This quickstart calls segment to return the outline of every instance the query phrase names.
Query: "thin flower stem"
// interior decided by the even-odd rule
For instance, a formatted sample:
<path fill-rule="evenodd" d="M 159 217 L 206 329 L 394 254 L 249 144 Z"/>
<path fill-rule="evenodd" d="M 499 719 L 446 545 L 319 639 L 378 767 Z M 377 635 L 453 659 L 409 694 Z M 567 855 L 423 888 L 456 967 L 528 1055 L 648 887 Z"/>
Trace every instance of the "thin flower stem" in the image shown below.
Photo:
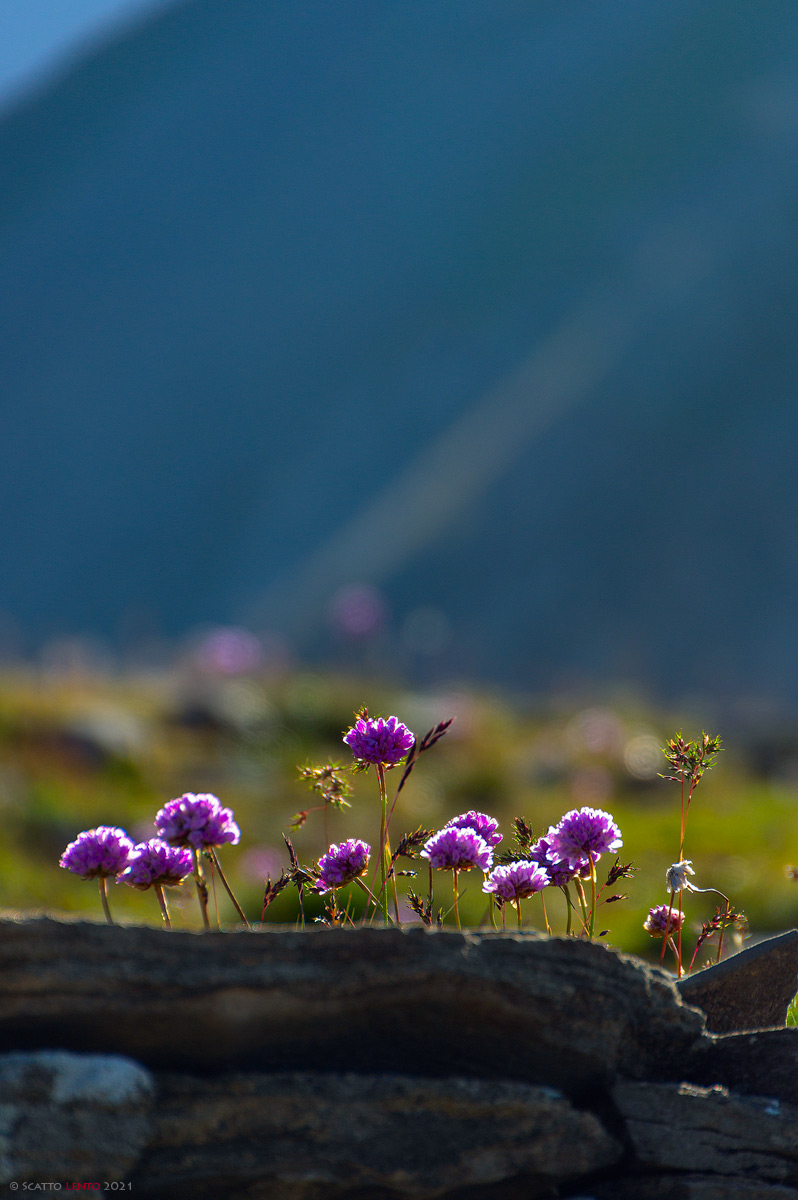
<path fill-rule="evenodd" d="M 398 895 L 396 880 L 395 869 L 393 862 L 391 862 L 390 875 L 394 905 L 396 924 L 400 926 L 400 921 Z M 390 844 L 387 840 L 387 833 L 386 836 L 386 855 L 390 861 L 391 859 Z"/>
<path fill-rule="evenodd" d="M 589 853 L 589 857 L 591 869 L 591 905 L 590 916 L 589 935 L 592 940 L 594 934 L 595 913 L 596 905 L 596 888 L 597 884 L 596 875 L 596 864 L 592 853 Z"/>
<path fill-rule="evenodd" d="M 380 901 L 385 925 L 389 923 L 388 910 L 388 898 L 386 888 L 386 857 L 389 853 L 387 847 L 387 792 L 384 767 L 382 763 L 376 763 L 376 769 L 380 794 L 381 810 L 381 822 L 379 852 L 379 862 L 381 877 L 381 884 Z"/>
<path fill-rule="evenodd" d="M 575 882 L 582 915 L 583 932 L 587 932 L 588 925 L 587 906 L 583 885 L 580 878 L 576 877 Z"/>
<path fill-rule="evenodd" d="M 368 898 L 368 902 L 373 902 L 376 912 L 379 906 L 378 899 L 374 895 L 370 888 L 366 884 L 361 877 L 357 877 L 354 881 L 364 892 Z M 366 911 L 363 918 L 368 915 L 368 909 L 369 905 L 367 902 Z"/>
<path fill-rule="evenodd" d="M 387 854 L 388 866 L 385 883 L 381 885 L 380 890 L 377 894 L 376 899 L 378 906 L 389 882 L 392 884 L 392 888 L 395 912 L 396 916 L 396 922 L 399 923 L 398 900 L 398 896 L 395 877 L 395 863 L 390 853 L 390 844 L 388 844 L 388 856 Z"/>
<path fill-rule="evenodd" d="M 699 939 L 696 944 L 691 960 L 686 973 L 689 975 L 692 971 L 701 943 Z"/>
<path fill-rule="evenodd" d="M 107 888 L 107 878 L 101 874 L 98 878 L 99 889 L 103 910 L 108 924 L 113 925 L 114 923 L 109 906 Z"/>
<path fill-rule="evenodd" d="M 216 873 L 211 863 L 211 881 L 213 896 L 214 910 L 217 930 L 221 929 L 218 900 L 216 881 Z"/>
<path fill-rule="evenodd" d="M 571 899 L 569 890 L 567 885 L 562 885 L 561 889 L 566 900 L 567 914 L 567 921 L 566 936 L 571 936 L 572 932 L 572 915 L 573 903 Z"/>
<path fill-rule="evenodd" d="M 192 847 L 192 853 L 194 861 L 194 876 L 202 917 L 204 929 L 206 932 L 210 931 L 210 923 L 208 913 L 208 896 L 207 885 L 204 878 L 201 863 L 200 852 L 196 847 Z"/>
<path fill-rule="evenodd" d="M 541 890 L 541 902 L 543 911 L 545 927 L 548 935 L 551 936 L 552 931 L 549 924 L 547 914 L 545 901 L 544 896 Z"/>
<path fill-rule="evenodd" d="M 454 908 L 454 912 L 457 930 L 460 931 L 461 929 L 458 904 L 458 871 L 455 867 L 453 871 Z"/>
<path fill-rule="evenodd" d="M 515 904 L 517 916 L 517 925 L 520 930 L 522 927 L 522 919 L 521 914 L 520 899 L 516 897 Z"/>
<path fill-rule="evenodd" d="M 673 889 L 670 894 L 670 899 L 665 931 L 663 935 L 663 943 L 659 962 L 663 963 L 670 933 L 671 925 L 671 918 L 673 910 L 673 906 L 675 897 L 675 892 Z"/>
<path fill-rule="evenodd" d="M 683 861 L 684 857 L 685 825 L 685 812 L 684 789 L 684 778 L 682 775 L 681 786 L 681 806 L 680 829 L 680 841 L 679 862 Z"/>
<path fill-rule="evenodd" d="M 403 773 L 398 787 L 393 799 L 390 810 L 387 815 L 386 828 L 386 832 L 389 832 L 392 819 L 403 784 L 407 777 L 406 773 Z M 407 760 L 405 760 L 405 765 L 407 765 Z"/>
<path fill-rule="evenodd" d="M 153 885 L 161 911 L 166 929 L 172 929 L 170 917 L 165 896 L 162 885 L 157 883 Z"/>
<path fill-rule="evenodd" d="M 680 921 L 679 927 L 677 933 L 678 955 L 678 971 L 677 978 L 681 978 L 683 973 L 682 960 L 682 933 L 683 921 Z M 678 896 L 679 911 L 682 912 L 682 901 L 683 893 L 680 889 Z"/>
<path fill-rule="evenodd" d="M 698 781 L 698 778 L 692 779 L 688 794 L 686 806 L 685 821 L 685 825 L 691 802 L 692 796 Z"/>
<path fill-rule="evenodd" d="M 722 920 L 720 927 L 718 945 L 718 952 L 716 962 L 720 962 L 721 961 L 725 928 L 725 924 Z"/>
<path fill-rule="evenodd" d="M 387 787 L 384 764 L 378 763 L 374 765 L 377 773 L 381 805 L 381 818 L 379 864 L 381 886 L 375 901 L 375 911 L 382 910 L 384 923 L 389 924 L 387 884 L 390 877 L 391 882 L 396 923 L 400 924 L 397 886 L 392 867 L 390 845 L 388 831 L 398 795 L 394 799 L 390 814 L 387 810 Z M 377 870 L 376 865 L 372 877 L 371 888 L 372 892 L 376 890 L 376 882 Z"/>
<path fill-rule="evenodd" d="M 489 912 L 491 925 L 494 931 L 498 931 L 498 925 L 496 917 L 496 912 L 495 899 L 493 895 L 489 895 Z M 484 878 L 488 878 L 486 874 Z"/>
<path fill-rule="evenodd" d="M 390 810 L 387 812 L 386 823 L 386 835 L 389 835 L 390 827 L 395 808 L 398 800 L 399 792 L 397 791 L 392 802 Z"/>
<path fill-rule="evenodd" d="M 208 852 L 223 884 L 238 914 L 248 930 L 252 929 L 227 880 L 220 863 L 215 847 L 208 847 Z"/>

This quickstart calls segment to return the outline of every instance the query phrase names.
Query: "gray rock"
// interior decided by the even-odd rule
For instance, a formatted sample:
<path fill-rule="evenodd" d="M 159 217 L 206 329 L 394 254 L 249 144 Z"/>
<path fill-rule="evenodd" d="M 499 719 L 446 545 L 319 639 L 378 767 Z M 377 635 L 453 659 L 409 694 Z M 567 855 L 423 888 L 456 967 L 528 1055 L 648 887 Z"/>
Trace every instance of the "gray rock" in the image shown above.
<path fill-rule="evenodd" d="M 746 1095 L 766 1096 L 798 1105 L 798 1028 L 784 1028 L 766 1031 L 706 1037 L 695 1043 L 692 1052 L 674 1064 L 680 1076 L 698 1084 L 707 1085 L 719 1084 Z"/>
<path fill-rule="evenodd" d="M 708 1030 L 719 1034 L 784 1026 L 788 1007 L 798 991 L 798 930 L 792 930 L 778 936 L 764 940 L 719 963 L 680 980 L 677 986 L 686 1003 L 697 1006 L 705 1012 Z"/>
<path fill-rule="evenodd" d="M 480 1188 L 521 1176 L 525 1198 L 551 1195 L 553 1185 L 605 1168 L 621 1159 L 623 1149 L 591 1113 L 577 1111 L 558 1091 L 517 1082 L 455 1078 L 422 1080 L 397 1074 L 364 1075 L 296 1072 L 269 1074 L 239 1074 L 204 1080 L 175 1074 L 160 1076 L 158 1130 L 132 1185 L 137 1194 L 205 1198 L 246 1196 L 248 1200 L 331 1200 L 356 1194 L 371 1197 L 386 1193 L 415 1200 L 432 1200 L 462 1188 Z"/>
<path fill-rule="evenodd" d="M 150 1066 L 173 1069 L 282 1069 L 377 1070 L 517 1079 L 559 1087 L 573 1095 L 585 1095 L 619 1073 L 634 1078 L 661 1078 L 666 1060 L 685 1056 L 703 1033 L 703 1015 L 682 1002 L 670 976 L 658 968 L 595 943 L 536 935 L 381 928 L 243 931 L 205 934 L 40 919 L 0 923 L 0 1047 L 50 1045 L 126 1053 Z"/>
<path fill-rule="evenodd" d="M 732 1096 L 724 1087 L 700 1087 L 690 1084 L 660 1084 L 620 1082 L 612 1090 L 613 1099 L 624 1121 L 634 1152 L 636 1167 L 644 1171 L 659 1170 L 705 1173 L 787 1184 L 798 1184 L 798 1107 L 770 1098 Z"/>
<path fill-rule="evenodd" d="M 632 1176 L 602 1183 L 593 1186 L 590 1200 L 798 1200 L 798 1190 L 791 1187 L 747 1179 L 736 1179 L 728 1176 L 702 1175 L 691 1173 L 684 1175 L 662 1175 Z"/>
<path fill-rule="evenodd" d="M 0 1182 L 40 1182 L 44 1180 L 123 1180 L 136 1164 L 152 1130 L 151 1112 L 154 1098 L 154 1080 L 149 1071 L 129 1059 L 116 1055 L 80 1054 L 61 1051 L 15 1052 L 0 1056 Z"/>

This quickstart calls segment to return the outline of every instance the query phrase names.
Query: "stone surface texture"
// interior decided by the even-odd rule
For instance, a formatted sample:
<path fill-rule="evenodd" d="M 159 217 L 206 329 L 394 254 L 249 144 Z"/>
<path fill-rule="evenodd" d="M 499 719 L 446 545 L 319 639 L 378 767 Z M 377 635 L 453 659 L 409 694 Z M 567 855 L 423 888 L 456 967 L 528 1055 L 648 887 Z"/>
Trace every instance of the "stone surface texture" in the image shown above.
<path fill-rule="evenodd" d="M 25 1044 L 127 1054 L 153 1068 L 182 1069 L 202 1061 L 206 1069 L 314 1069 L 321 1059 L 329 1070 L 390 1070 L 519 1079 L 586 1093 L 617 1073 L 649 1079 L 665 1053 L 686 1053 L 703 1031 L 703 1015 L 682 1003 L 668 973 L 599 944 L 569 939 L 550 939 L 537 934 L 462 933 L 421 927 L 244 931 L 204 934 L 44 920 L 3 927 L 0 939 L 0 1050 Z"/>
<path fill-rule="evenodd" d="M 0 1055 L 0 1183 L 33 1183 L 63 1180 L 122 1180 L 130 1174 L 153 1133 L 152 1111 L 156 1084 L 150 1072 L 137 1063 L 119 1055 L 81 1055 L 60 1051 L 38 1051 L 31 1053 L 19 1052 Z"/>
<path fill-rule="evenodd" d="M 706 1014 L 708 1030 L 717 1033 L 729 1033 L 743 1029 L 752 1030 L 784 1026 L 788 1007 L 798 991 L 798 930 L 792 930 L 776 937 L 764 940 L 721 962 L 680 980 L 677 986 L 686 1003 L 698 1006 Z"/>
<path fill-rule="evenodd" d="M 741 1033 L 701 1039 L 696 1042 L 690 1055 L 682 1062 L 673 1064 L 674 1069 L 680 1076 L 704 1085 L 718 1083 L 736 1091 L 749 1095 L 767 1096 L 798 1105 L 798 1028 L 794 1027 L 749 1033 Z"/>
<path fill-rule="evenodd" d="M 666 1174 L 655 1174 L 644 1176 L 633 1175 L 624 1179 L 609 1182 L 603 1181 L 593 1185 L 590 1192 L 572 1200 L 798 1200 L 798 1190 L 792 1187 L 743 1178 L 739 1179 L 723 1176 L 690 1173 L 681 1175 Z"/>
<path fill-rule="evenodd" d="M 421 929 L 260 930 L 208 935 L 37 918 L 0 921 L 0 1095 L 0 1182 L 117 1180 L 129 1183 L 140 1200 L 267 1200 L 777 1200 L 798 1200 L 798 1029 L 761 1028 L 762 1006 L 738 1012 L 739 1030 L 708 1032 L 702 1011 L 689 1005 L 667 972 L 601 945 L 537 935 Z M 794 938 L 772 949 L 782 965 Z M 766 979 L 767 951 L 756 971 Z"/>
<path fill-rule="evenodd" d="M 614 1087 L 612 1094 L 634 1148 L 635 1160 L 642 1170 L 698 1171 L 780 1183 L 798 1184 L 798 1108 L 773 1098 L 732 1096 L 723 1086 L 701 1087 L 691 1084 L 658 1084 L 621 1082 Z"/>
<path fill-rule="evenodd" d="M 603 1169 L 619 1161 L 624 1149 L 592 1113 L 577 1110 L 560 1092 L 517 1082 L 454 1077 L 439 1079 L 390 1074 L 277 1073 L 234 1074 L 204 1081 L 200 1090 L 192 1076 L 171 1074 L 160 1077 L 159 1126 L 135 1183 L 135 1191 L 171 1193 L 191 1179 L 194 1195 L 213 1195 L 213 1180 L 237 1174 L 249 1182 L 252 1196 L 305 1195 L 320 1183 L 327 1197 L 348 1196 L 352 1190 L 392 1189 L 400 1197 L 431 1200 L 459 1188 L 492 1184 L 524 1174 L 528 1196 L 551 1194 L 552 1185 Z"/>

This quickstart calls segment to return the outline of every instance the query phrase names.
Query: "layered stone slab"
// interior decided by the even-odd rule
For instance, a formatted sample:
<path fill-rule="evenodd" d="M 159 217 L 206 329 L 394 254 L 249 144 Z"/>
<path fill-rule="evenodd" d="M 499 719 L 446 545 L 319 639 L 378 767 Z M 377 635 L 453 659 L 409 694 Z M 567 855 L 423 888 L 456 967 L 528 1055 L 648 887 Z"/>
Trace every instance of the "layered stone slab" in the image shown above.
<path fill-rule="evenodd" d="M 157 1133 L 132 1183 L 147 1195 L 191 1194 L 196 1200 L 215 1200 L 219 1195 L 245 1194 L 251 1200 L 337 1200 L 354 1195 L 433 1200 L 464 1188 L 487 1187 L 508 1179 L 522 1179 L 526 1200 L 552 1195 L 555 1185 L 608 1168 L 623 1157 L 623 1148 L 592 1113 L 577 1110 L 560 1092 L 514 1081 L 421 1078 L 395 1074 L 332 1074 L 321 1072 L 285 1072 L 270 1074 L 235 1074 L 199 1082 L 191 1076 L 171 1074 L 159 1076 L 160 1097 Z"/>
<path fill-rule="evenodd" d="M 46 1046 L 127 1054 L 152 1067 L 214 1071 L 236 1069 L 315 1069 L 321 1061 L 328 1070 L 390 1071 L 512 1079 L 558 1087 L 572 1095 L 585 1094 L 620 1073 L 635 1078 L 656 1078 L 665 1058 L 687 1053 L 701 1037 L 705 1021 L 698 1010 L 683 1004 L 671 978 L 658 968 L 590 942 L 537 935 L 382 928 L 241 931 L 203 934 L 41 919 L 0 923 L 0 1049 Z"/>

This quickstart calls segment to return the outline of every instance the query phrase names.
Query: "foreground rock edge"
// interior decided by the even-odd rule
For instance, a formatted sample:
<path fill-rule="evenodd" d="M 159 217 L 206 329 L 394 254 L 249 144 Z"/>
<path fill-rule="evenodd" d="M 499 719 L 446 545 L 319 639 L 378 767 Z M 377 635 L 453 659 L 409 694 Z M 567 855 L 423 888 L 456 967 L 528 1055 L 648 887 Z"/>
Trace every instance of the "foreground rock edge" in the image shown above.
<path fill-rule="evenodd" d="M 599 944 L 535 934 L 462 933 L 421 928 L 242 932 L 204 935 L 133 927 L 118 928 L 42 918 L 24 922 L 0 922 L 0 1050 L 58 1045 L 66 1049 L 127 1054 L 153 1068 L 215 1071 L 313 1069 L 323 1060 L 329 1070 L 398 1070 L 424 1074 L 511 1078 L 558 1087 L 576 1097 L 616 1076 L 656 1077 L 666 1060 L 687 1055 L 705 1033 L 702 1013 L 681 1001 L 671 977 L 657 967 Z"/>
<path fill-rule="evenodd" d="M 676 985 L 684 1001 L 700 1008 L 706 1014 L 708 1030 L 717 1034 L 768 1029 L 785 1025 L 789 1007 L 798 990 L 798 930 L 793 929 L 751 945 L 722 961 L 681 979 Z"/>
<path fill-rule="evenodd" d="M 564 1194 L 694 1200 L 736 1195 L 754 1200 L 798 1199 L 794 1136 L 798 1107 L 798 1029 L 718 1035 L 705 1032 L 702 1014 L 682 1002 L 671 976 L 603 946 L 537 936 L 416 930 L 294 931 L 206 935 L 37 918 L 0 924 L 0 1037 L 34 1039 L 25 1051 L 0 1056 L 4 1103 L 0 1139 L 6 1164 L 53 1172 L 60 1152 L 65 1175 L 92 1169 L 121 1172 L 141 1196 L 301 1200 L 465 1199 L 489 1198 L 497 1185 L 513 1200 Z M 262 1068 L 251 1055 L 245 1072 L 228 1070 L 217 1053 L 210 1075 L 204 1048 L 190 1032 L 191 1014 L 212 1014 L 206 1033 L 233 1023 L 246 1038 L 262 1039 L 262 1022 L 276 1018 L 279 1030 L 293 1028 L 292 1004 L 320 987 L 331 987 L 330 1004 L 317 1003 L 303 1052 L 319 1070 Z M 388 1060 L 403 1052 L 406 1070 L 351 1068 L 326 1055 L 339 1032 L 335 1018 L 347 1003 L 355 1014 L 343 1031 L 347 1053 L 382 1003 L 387 1014 Z M 148 1069 L 134 1058 L 97 1054 L 96 1040 L 125 1041 L 136 1017 L 158 1045 L 166 1030 L 190 1041 L 186 1070 Z M 108 1085 L 87 1098 L 86 1079 L 153 1079 L 139 1088 L 138 1108 L 114 1110 Z M 497 1104 L 508 1126 L 480 1142 L 479 1127 Z M 92 1043 L 65 1048 L 58 1031 Z M 35 1131 L 45 1127 L 59 1134 L 45 1145 Z M 204 990 L 212 998 L 209 1011 L 195 1005 Z M 434 1007 L 422 1020 L 413 1001 Z M 312 1160 L 304 1171 L 296 1166 L 309 1148 Z M 511 1134 L 516 1120 L 526 1130 L 520 1141 Z M 378 1042 L 365 1035 L 369 1055 Z"/>

